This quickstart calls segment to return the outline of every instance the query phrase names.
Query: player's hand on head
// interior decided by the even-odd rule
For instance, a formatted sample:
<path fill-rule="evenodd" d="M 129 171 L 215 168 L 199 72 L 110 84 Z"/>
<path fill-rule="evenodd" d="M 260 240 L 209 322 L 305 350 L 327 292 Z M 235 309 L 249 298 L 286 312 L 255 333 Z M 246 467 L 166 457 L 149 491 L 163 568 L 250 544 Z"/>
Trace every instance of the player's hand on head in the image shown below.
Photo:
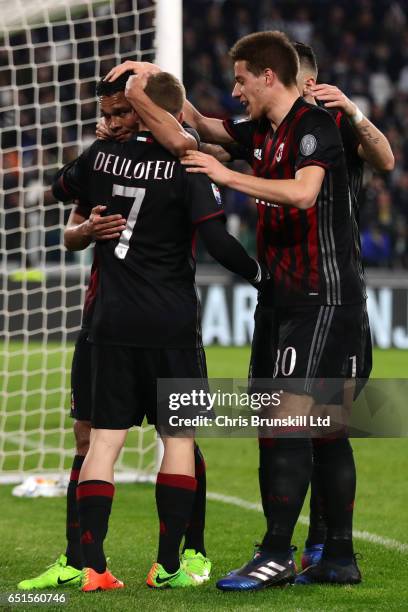
<path fill-rule="evenodd" d="M 108 73 L 104 78 L 105 81 L 113 82 L 120 76 L 124 73 L 128 71 L 132 71 L 136 74 L 140 75 L 146 73 L 152 74 L 156 73 L 161 72 L 160 67 L 154 64 L 147 62 L 142 62 L 127 60 L 111 69 Z"/>
<path fill-rule="evenodd" d="M 154 72 L 145 72 L 143 73 L 139 73 L 129 77 L 126 83 L 125 92 L 125 96 L 131 99 L 132 95 L 137 95 L 138 91 L 143 91 L 146 86 L 148 78 Z"/>
<path fill-rule="evenodd" d="M 112 215 L 102 216 L 107 207 L 103 205 L 98 205 L 92 208 L 90 215 L 87 221 L 87 232 L 93 241 L 100 240 L 110 240 L 119 238 L 121 233 L 126 227 L 126 220 L 120 214 Z"/>
<path fill-rule="evenodd" d="M 323 102 L 326 108 L 337 108 L 344 111 L 347 115 L 351 116 L 355 114 L 357 106 L 337 87 L 327 84 L 317 84 L 310 87 L 310 94 L 318 100 Z"/>
<path fill-rule="evenodd" d="M 195 150 L 188 150 L 185 155 L 181 160 L 181 164 L 187 166 L 186 171 L 189 173 L 204 173 L 208 175 L 210 179 L 219 185 L 225 185 L 227 184 L 231 174 L 231 170 L 228 169 L 211 155 L 206 154 Z"/>

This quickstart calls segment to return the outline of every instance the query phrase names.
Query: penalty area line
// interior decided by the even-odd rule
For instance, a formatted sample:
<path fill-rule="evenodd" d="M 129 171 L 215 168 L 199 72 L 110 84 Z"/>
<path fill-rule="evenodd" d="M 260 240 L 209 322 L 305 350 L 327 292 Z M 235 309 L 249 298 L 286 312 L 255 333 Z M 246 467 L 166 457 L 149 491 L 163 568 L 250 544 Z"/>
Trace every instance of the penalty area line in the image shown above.
<path fill-rule="evenodd" d="M 408 545 L 397 540 L 385 537 L 365 531 L 357 530 L 353 530 L 353 534 L 355 538 L 382 546 L 388 549 L 397 551 L 404 554 L 408 554 Z M 254 503 L 237 497 L 225 495 L 214 492 L 207 492 L 207 499 L 242 508 L 248 510 L 262 513 L 263 511 L 262 507 L 260 503 Z M 304 525 L 308 525 L 310 520 L 305 516 L 301 515 L 299 518 L 299 522 Z"/>

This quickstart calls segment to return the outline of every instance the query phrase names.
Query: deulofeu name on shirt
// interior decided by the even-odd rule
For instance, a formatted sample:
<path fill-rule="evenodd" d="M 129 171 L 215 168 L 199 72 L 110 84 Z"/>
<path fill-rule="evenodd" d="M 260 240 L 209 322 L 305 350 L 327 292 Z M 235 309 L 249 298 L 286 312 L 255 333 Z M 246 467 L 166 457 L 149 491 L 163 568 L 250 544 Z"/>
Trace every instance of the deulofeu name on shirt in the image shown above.
<path fill-rule="evenodd" d="M 107 154 L 100 151 L 96 156 L 93 168 L 94 171 L 108 174 L 129 179 L 160 180 L 168 180 L 173 178 L 176 161 L 152 160 L 139 162 L 113 154 Z"/>

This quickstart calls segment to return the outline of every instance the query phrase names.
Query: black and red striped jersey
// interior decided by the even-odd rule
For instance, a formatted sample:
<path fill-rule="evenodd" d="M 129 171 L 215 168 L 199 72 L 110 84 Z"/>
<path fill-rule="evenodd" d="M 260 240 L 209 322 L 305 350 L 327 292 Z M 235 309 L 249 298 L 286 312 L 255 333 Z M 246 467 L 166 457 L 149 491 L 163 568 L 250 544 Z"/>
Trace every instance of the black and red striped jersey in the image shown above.
<path fill-rule="evenodd" d="M 199 304 L 194 282 L 195 266 L 192 244 L 198 225 L 208 219 L 225 216 L 218 190 L 204 174 L 188 174 L 178 160 L 162 147 L 147 133 L 140 133 L 127 143 L 98 140 L 76 160 L 67 165 L 58 172 L 53 185 L 54 196 L 64 201 L 74 198 L 87 203 L 88 211 L 82 210 L 84 216 L 88 216 L 91 208 L 99 203 L 107 206 L 106 214 L 120 214 L 127 219 L 127 226 L 118 240 L 98 241 L 95 245 L 98 272 L 92 277 L 86 296 L 91 307 L 94 284 L 97 278 L 97 287 L 90 338 L 94 343 L 128 345 L 143 347 L 192 348 L 201 343 Z"/>
<path fill-rule="evenodd" d="M 276 305 L 295 305 L 320 304 L 339 305 L 358 302 L 364 299 L 365 293 L 363 281 L 359 272 L 358 253 L 354 232 L 346 162 L 339 131 L 334 120 L 328 112 L 299 97 L 275 132 L 267 119 L 256 121 L 224 121 L 225 127 L 234 140 L 253 150 L 253 171 L 256 176 L 272 179 L 293 179 L 297 171 L 304 167 L 316 165 L 325 169 L 325 177 L 315 205 L 306 211 L 272 202 L 257 200 L 258 217 L 257 230 L 257 242 L 258 258 L 268 266 L 274 279 L 273 288 L 259 296 L 261 303 Z"/>

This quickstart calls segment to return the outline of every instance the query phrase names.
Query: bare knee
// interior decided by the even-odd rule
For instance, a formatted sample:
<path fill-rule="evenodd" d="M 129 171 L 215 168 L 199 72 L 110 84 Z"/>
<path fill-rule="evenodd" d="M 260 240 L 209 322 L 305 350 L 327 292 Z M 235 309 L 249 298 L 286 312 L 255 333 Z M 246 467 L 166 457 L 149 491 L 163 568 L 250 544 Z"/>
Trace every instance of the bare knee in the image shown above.
<path fill-rule="evenodd" d="M 81 456 L 85 456 L 88 451 L 90 442 L 91 424 L 89 421 L 75 421 L 73 429 L 74 431 L 76 446 L 76 454 Z"/>

